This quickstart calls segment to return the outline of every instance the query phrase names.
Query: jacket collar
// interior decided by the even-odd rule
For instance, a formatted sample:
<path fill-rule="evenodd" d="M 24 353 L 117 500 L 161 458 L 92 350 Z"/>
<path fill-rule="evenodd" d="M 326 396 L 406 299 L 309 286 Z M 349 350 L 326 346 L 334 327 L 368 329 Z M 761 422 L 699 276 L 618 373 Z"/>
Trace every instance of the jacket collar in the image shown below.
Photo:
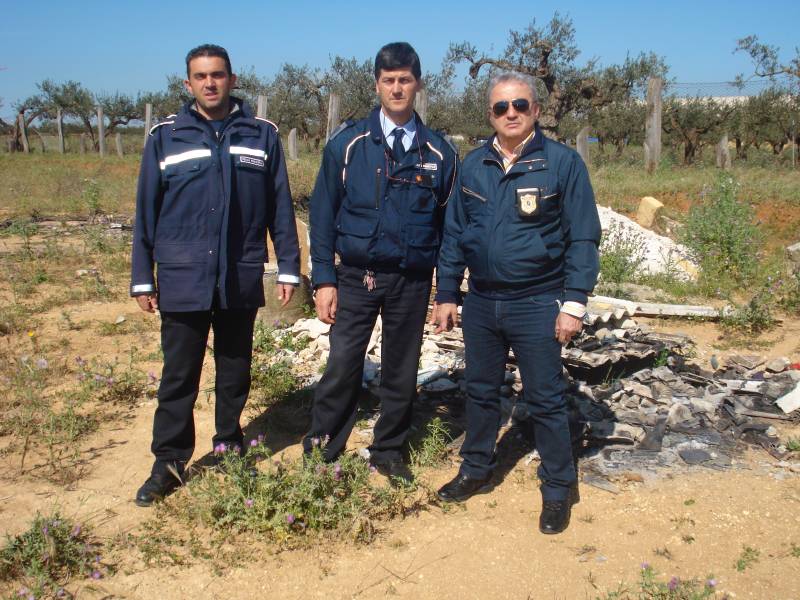
<path fill-rule="evenodd" d="M 384 140 L 383 129 L 380 120 L 380 105 L 372 110 L 368 118 L 370 135 L 372 140 L 377 144 L 382 144 Z M 416 128 L 416 135 L 412 144 L 413 149 L 418 142 L 420 148 L 427 144 L 428 138 L 425 127 L 418 114 L 414 112 L 414 117 Z"/>
<path fill-rule="evenodd" d="M 207 119 L 200 114 L 196 109 L 196 101 L 193 99 L 183 105 L 176 118 L 175 128 L 188 127 L 201 127 L 205 128 L 207 125 Z M 246 102 L 241 99 L 231 96 L 231 109 L 225 120 L 228 121 L 242 117 L 245 118 L 252 118 L 253 114 L 252 110 Z"/>
<path fill-rule="evenodd" d="M 543 150 L 545 145 L 544 137 L 537 122 L 534 126 L 534 135 L 528 143 L 523 149 L 517 161 L 518 162 L 527 156 L 535 152 Z M 503 163 L 502 157 L 494 147 L 494 141 L 497 134 L 493 134 L 486 142 L 482 148 L 484 155 L 484 159 L 491 158 L 500 162 L 501 166 Z"/>

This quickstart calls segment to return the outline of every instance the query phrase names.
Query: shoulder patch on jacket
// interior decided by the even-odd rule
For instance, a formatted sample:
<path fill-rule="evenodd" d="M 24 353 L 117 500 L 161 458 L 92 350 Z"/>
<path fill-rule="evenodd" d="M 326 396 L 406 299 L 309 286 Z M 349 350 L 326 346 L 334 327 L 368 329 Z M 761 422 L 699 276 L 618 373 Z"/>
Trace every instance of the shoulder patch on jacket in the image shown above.
<path fill-rule="evenodd" d="M 256 116 L 255 119 L 269 123 L 274 128 L 276 133 L 278 133 L 279 129 L 277 125 L 273 122 L 265 118 L 260 117 Z"/>
<path fill-rule="evenodd" d="M 152 126 L 149 131 L 149 135 L 153 135 L 157 128 L 167 124 L 172 124 L 175 122 L 174 119 L 177 116 L 174 114 L 167 116 L 165 120 L 159 122 Z"/>
<path fill-rule="evenodd" d="M 331 132 L 328 142 L 332 140 L 343 131 L 348 128 L 354 125 L 356 123 L 352 120 L 348 120 L 343 122 Z"/>

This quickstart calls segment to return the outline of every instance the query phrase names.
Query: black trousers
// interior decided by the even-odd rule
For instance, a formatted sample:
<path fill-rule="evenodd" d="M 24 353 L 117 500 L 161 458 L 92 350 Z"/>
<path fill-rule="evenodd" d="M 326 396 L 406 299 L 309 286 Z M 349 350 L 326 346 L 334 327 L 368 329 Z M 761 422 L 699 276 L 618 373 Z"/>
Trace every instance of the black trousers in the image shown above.
<path fill-rule="evenodd" d="M 381 381 L 379 391 L 380 415 L 374 429 L 374 438 L 370 449 L 372 462 L 379 463 L 399 459 L 410 426 L 422 336 L 431 288 L 432 272 L 375 273 L 376 288 L 369 292 L 363 282 L 364 270 L 341 265 L 338 272 L 338 306 L 330 337 L 331 348 L 325 372 L 315 392 L 311 429 L 303 441 L 305 452 L 310 452 L 316 439 L 328 439 L 324 451 L 325 459 L 332 460 L 343 451 L 356 419 L 358 398 L 362 383 L 365 354 L 378 314 L 382 316 Z"/>
<path fill-rule="evenodd" d="M 243 446 L 243 435 L 239 420 L 249 394 L 252 341 L 256 309 L 235 309 L 227 310 L 213 309 L 209 311 L 187 312 L 161 312 L 161 339 L 164 358 L 162 377 L 158 393 L 158 405 L 154 417 L 152 451 L 155 456 L 154 473 L 164 471 L 167 463 L 178 462 L 180 468 L 187 463 L 193 454 L 195 443 L 194 405 L 198 395 L 201 372 L 210 326 L 214 332 L 214 357 L 216 370 L 215 389 L 215 432 L 212 447 L 220 443 Z"/>

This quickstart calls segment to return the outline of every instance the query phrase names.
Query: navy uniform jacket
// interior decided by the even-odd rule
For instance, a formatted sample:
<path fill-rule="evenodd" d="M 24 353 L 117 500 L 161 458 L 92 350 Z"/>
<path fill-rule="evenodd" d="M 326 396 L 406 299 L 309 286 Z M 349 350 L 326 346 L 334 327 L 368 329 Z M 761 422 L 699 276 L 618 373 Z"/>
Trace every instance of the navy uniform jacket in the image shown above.
<path fill-rule="evenodd" d="M 245 103 L 233 98 L 234 107 L 222 126 L 218 139 L 213 127 L 188 103 L 181 111 L 153 128 L 146 142 L 139 178 L 132 255 L 131 296 L 153 293 L 156 288 L 153 269 L 156 264 L 159 309 L 165 311 L 197 311 L 210 309 L 217 291 L 219 308 L 254 308 L 264 305 L 263 273 L 266 256 L 266 234 L 269 229 L 278 256 L 279 282 L 299 284 L 299 251 L 293 207 L 284 157 L 275 124 L 256 117 Z"/>
<path fill-rule="evenodd" d="M 568 147 L 545 137 L 537 125 L 535 134 L 509 172 L 505 173 L 502 159 L 493 147 L 493 138 L 467 155 L 463 162 L 457 190 L 448 206 L 442 247 L 437 270 L 437 301 L 456 303 L 465 268 L 469 268 L 471 290 L 483 295 L 508 298 L 558 289 L 564 289 L 564 300 L 585 304 L 596 283 L 599 270 L 598 248 L 601 229 L 593 192 L 586 167 L 578 154 Z"/>
<path fill-rule="evenodd" d="M 382 270 L 432 271 L 436 264 L 441 238 L 444 208 L 454 188 L 458 159 L 455 149 L 440 135 L 425 127 L 416 114 L 416 135 L 400 164 L 394 161 L 386 144 L 380 121 L 380 108 L 375 108 L 365 120 L 347 124 L 330 139 L 324 150 L 322 164 L 310 202 L 312 277 L 314 286 L 337 283 L 334 258 L 336 252 L 344 265 Z"/>

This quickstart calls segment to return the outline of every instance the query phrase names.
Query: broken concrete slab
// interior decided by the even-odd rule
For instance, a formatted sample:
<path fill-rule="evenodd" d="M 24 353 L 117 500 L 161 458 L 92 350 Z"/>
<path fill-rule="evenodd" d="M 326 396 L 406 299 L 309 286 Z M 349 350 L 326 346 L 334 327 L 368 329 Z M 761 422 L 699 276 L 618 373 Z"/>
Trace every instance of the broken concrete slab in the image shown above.
<path fill-rule="evenodd" d="M 777 400 L 776 404 L 783 412 L 783 413 L 788 415 L 796 410 L 800 409 L 800 385 L 797 385 L 793 390 Z"/>

